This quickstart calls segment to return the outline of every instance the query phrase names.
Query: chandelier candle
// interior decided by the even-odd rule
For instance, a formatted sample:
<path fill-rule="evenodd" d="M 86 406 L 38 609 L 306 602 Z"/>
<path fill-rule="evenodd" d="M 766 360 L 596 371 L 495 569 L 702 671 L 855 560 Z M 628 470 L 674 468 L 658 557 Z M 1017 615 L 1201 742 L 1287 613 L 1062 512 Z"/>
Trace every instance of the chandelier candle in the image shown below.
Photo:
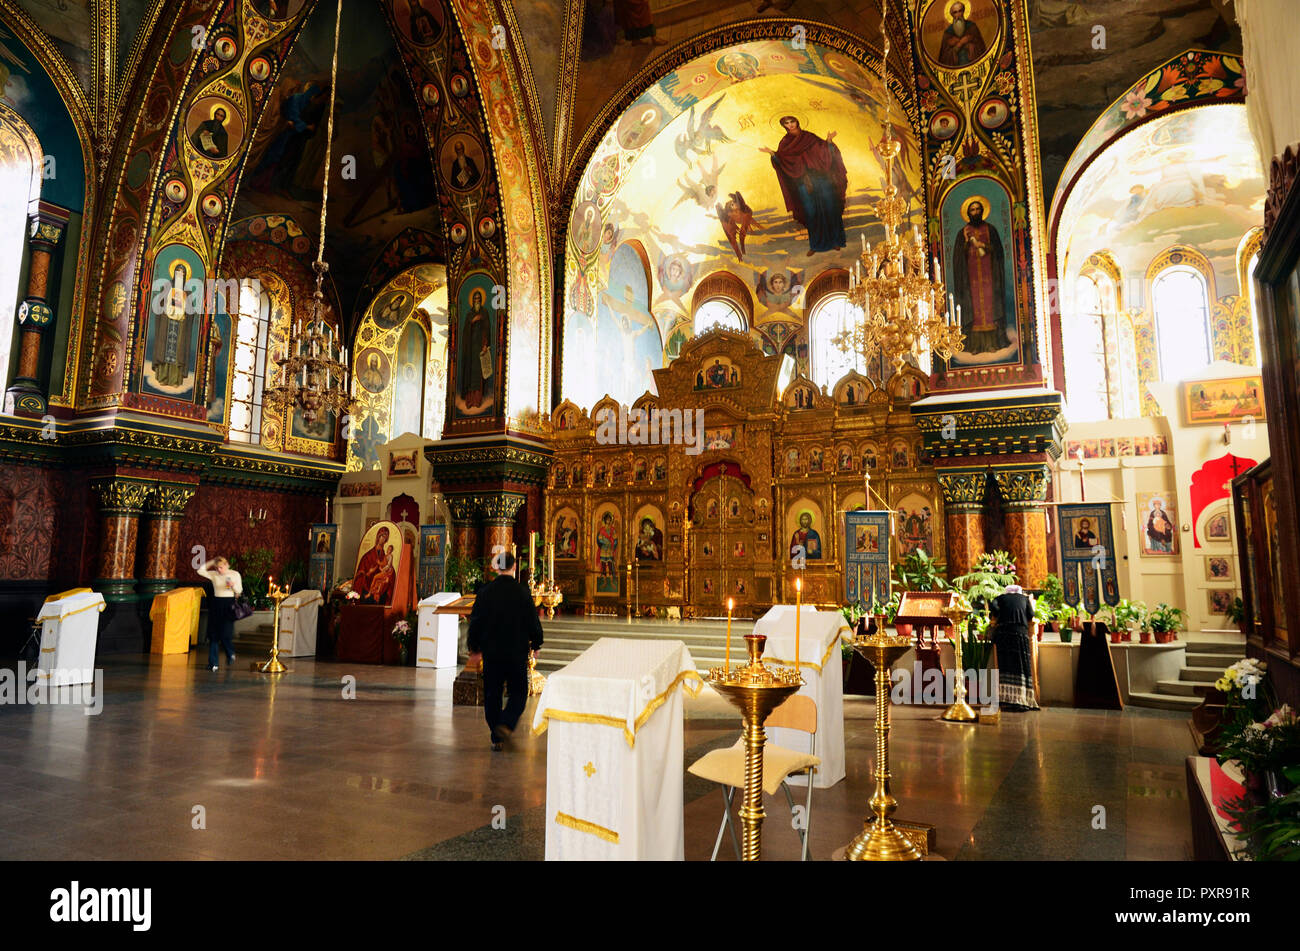
<path fill-rule="evenodd" d="M 731 633 L 732 612 L 734 604 L 734 600 L 729 597 L 727 603 L 727 609 L 728 613 L 727 620 L 727 628 L 725 658 L 725 670 L 728 677 L 730 676 Z"/>
<path fill-rule="evenodd" d="M 802 577 L 796 578 L 796 607 L 795 628 L 796 628 L 794 668 L 797 675 L 799 671 L 800 657 L 801 606 Z"/>

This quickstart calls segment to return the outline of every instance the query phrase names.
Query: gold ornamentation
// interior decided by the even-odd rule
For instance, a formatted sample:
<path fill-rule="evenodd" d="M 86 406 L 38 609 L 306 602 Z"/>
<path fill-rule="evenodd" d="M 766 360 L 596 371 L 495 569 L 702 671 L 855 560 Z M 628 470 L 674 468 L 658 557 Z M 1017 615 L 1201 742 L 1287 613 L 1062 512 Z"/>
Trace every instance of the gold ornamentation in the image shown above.
<path fill-rule="evenodd" d="M 182 517 L 185 509 L 191 499 L 197 491 L 197 487 L 192 485 L 158 484 L 150 494 L 147 505 L 150 512 L 157 516 L 173 519 Z"/>
<path fill-rule="evenodd" d="M 581 832 L 593 835 L 615 845 L 619 844 L 619 833 L 592 822 L 574 817 L 562 812 L 557 812 L 554 821 L 559 825 Z"/>
<path fill-rule="evenodd" d="M 970 606 L 960 594 L 949 604 L 942 607 L 940 611 L 950 622 L 950 636 L 953 644 L 955 673 L 954 701 L 941 716 L 943 720 L 955 722 L 974 722 L 979 718 L 965 700 L 966 692 L 962 651 L 962 628 L 971 612 Z"/>
<path fill-rule="evenodd" d="M 290 595 L 289 584 L 277 585 L 271 578 L 268 594 L 274 601 L 274 616 L 273 635 L 269 660 L 260 665 L 254 664 L 254 670 L 258 672 L 277 674 L 287 672 L 288 668 L 278 658 L 279 651 L 278 647 L 282 602 Z"/>
<path fill-rule="evenodd" d="M 92 488 L 99 497 L 101 513 L 107 515 L 140 515 L 153 489 L 153 483 L 115 479 L 93 483 Z"/>
<path fill-rule="evenodd" d="M 937 472 L 936 477 L 942 490 L 944 500 L 949 509 L 968 506 L 982 506 L 985 494 L 987 474 L 986 470 L 961 470 L 957 471 Z"/>
<path fill-rule="evenodd" d="M 597 771 L 592 762 L 588 761 L 583 768 L 583 770 L 586 774 L 588 778 L 592 777 Z"/>
<path fill-rule="evenodd" d="M 1034 506 L 1046 500 L 1047 488 L 1051 481 L 1051 472 L 1049 467 L 1044 464 L 1025 468 L 1007 467 L 997 469 L 993 473 L 1002 497 L 1009 507 L 1021 507 Z"/>

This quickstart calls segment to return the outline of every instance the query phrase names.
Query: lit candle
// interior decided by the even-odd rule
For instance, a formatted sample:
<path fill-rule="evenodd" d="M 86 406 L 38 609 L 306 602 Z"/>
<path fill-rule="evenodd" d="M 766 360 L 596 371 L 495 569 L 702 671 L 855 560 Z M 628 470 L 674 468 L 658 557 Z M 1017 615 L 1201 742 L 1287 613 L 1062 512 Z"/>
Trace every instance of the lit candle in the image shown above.
<path fill-rule="evenodd" d="M 802 577 L 796 578 L 796 611 L 795 626 L 796 630 L 795 649 L 795 672 L 798 676 L 800 657 L 801 625 L 801 601 Z"/>
<path fill-rule="evenodd" d="M 547 542 L 547 576 L 549 580 L 554 578 L 554 542 Z"/>
<path fill-rule="evenodd" d="M 530 577 L 535 575 L 535 554 L 536 532 L 529 531 L 529 569 Z"/>
<path fill-rule="evenodd" d="M 860 236 L 861 240 L 863 254 L 867 252 L 867 243 L 864 231 Z"/>
<path fill-rule="evenodd" d="M 729 597 L 727 601 L 727 608 L 728 612 L 727 623 L 727 630 L 725 656 L 725 667 L 726 675 L 729 679 L 731 639 L 731 624 L 734 599 Z"/>

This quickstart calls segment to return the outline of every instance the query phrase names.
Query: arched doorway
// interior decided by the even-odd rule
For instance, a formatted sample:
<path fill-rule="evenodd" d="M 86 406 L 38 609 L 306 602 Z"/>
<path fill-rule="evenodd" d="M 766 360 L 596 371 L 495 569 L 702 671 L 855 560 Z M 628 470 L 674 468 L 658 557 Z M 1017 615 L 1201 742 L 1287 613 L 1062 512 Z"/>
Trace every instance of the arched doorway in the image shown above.
<path fill-rule="evenodd" d="M 748 617 L 750 604 L 754 602 L 755 497 L 750 478 L 736 461 L 722 461 L 708 465 L 693 484 L 689 500 L 690 536 L 689 599 L 699 616 L 725 616 L 727 598 L 734 599 L 734 615 Z"/>

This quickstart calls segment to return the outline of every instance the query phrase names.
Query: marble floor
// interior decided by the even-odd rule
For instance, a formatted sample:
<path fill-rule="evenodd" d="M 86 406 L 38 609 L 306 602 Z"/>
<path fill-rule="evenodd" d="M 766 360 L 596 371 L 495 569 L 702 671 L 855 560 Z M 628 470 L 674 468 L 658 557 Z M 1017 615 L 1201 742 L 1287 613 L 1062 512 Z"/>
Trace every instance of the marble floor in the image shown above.
<path fill-rule="evenodd" d="M 540 859 L 543 855 L 546 737 L 521 733 L 510 752 L 492 753 L 479 708 L 452 706 L 453 670 L 430 671 L 293 660 L 291 672 L 274 681 L 251 672 L 245 658 L 212 674 L 193 656 L 105 658 L 103 712 L 87 717 L 80 706 L 0 705 L 0 859 Z M 1184 714 L 1134 709 L 1118 712 L 1047 709 L 1035 714 L 1003 714 L 1000 724 L 972 726 L 937 722 L 934 708 L 894 708 L 893 788 L 902 805 L 897 816 L 937 826 L 937 854 L 947 859 L 1191 859 L 1183 759 L 1194 752 Z M 854 698 L 845 700 L 847 780 L 814 793 L 810 839 L 813 858 L 825 859 L 857 834 L 872 786 L 873 702 Z M 722 701 L 706 694 L 686 704 L 686 762 L 737 738 L 739 721 Z M 716 786 L 685 776 L 686 858 L 709 858 L 723 800 Z M 783 796 L 767 800 L 764 858 L 798 858 L 798 843 Z M 504 808 L 505 830 L 492 827 Z M 720 858 L 733 858 L 726 842 Z"/>

